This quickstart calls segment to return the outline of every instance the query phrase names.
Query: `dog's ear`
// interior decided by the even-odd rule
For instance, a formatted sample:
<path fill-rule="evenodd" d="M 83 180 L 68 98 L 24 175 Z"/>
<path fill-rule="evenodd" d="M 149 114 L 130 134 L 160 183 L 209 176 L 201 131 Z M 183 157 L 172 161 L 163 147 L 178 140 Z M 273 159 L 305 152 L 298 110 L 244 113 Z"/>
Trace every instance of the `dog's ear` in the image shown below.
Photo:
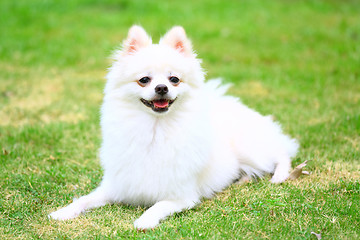
<path fill-rule="evenodd" d="M 152 40 L 151 39 L 142 27 L 137 25 L 133 25 L 129 30 L 127 38 L 124 42 L 123 47 L 123 54 L 131 54 L 139 50 L 140 48 L 148 46 L 152 44 Z"/>
<path fill-rule="evenodd" d="M 180 26 L 175 26 L 166 33 L 164 37 L 160 39 L 160 44 L 166 44 L 182 53 L 186 56 L 193 56 L 192 46 L 191 42 L 187 37 L 184 29 Z"/>

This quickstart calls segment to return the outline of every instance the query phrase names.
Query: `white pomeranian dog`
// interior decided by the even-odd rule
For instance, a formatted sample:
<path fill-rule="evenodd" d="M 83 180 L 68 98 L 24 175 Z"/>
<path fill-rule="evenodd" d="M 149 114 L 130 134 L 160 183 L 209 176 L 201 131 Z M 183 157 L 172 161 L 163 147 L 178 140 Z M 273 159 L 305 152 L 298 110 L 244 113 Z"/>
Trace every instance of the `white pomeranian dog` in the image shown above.
<path fill-rule="evenodd" d="M 116 52 L 114 62 L 108 73 L 102 110 L 101 123 L 103 141 L 100 152 L 100 157 L 104 173 L 100 186 L 93 192 L 76 200 L 68 206 L 50 214 L 49 217 L 59 220 L 71 219 L 89 209 L 116 202 L 150 207 L 134 223 L 135 228 L 140 229 L 154 228 L 161 220 L 174 213 L 194 207 L 203 197 L 208 198 L 225 188 L 239 178 L 261 177 L 268 173 L 272 173 L 271 183 L 281 183 L 287 179 L 291 165 L 291 158 L 295 156 L 298 146 L 296 141 L 283 134 L 280 126 L 272 121 L 271 117 L 265 117 L 243 105 L 236 97 L 224 96 L 228 86 L 221 86 L 220 80 L 211 80 L 205 83 L 203 70 L 182 27 L 174 27 L 160 40 L 159 44 L 152 44 L 152 40 L 140 26 L 133 26 L 129 31 L 122 50 Z"/>

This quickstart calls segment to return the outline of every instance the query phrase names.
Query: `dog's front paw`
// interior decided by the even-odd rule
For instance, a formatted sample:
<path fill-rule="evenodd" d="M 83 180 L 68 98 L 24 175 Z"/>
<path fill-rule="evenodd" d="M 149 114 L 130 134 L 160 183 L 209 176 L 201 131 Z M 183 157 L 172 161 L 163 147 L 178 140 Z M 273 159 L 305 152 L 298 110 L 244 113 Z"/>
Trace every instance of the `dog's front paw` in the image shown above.
<path fill-rule="evenodd" d="M 66 220 L 74 218 L 78 216 L 81 212 L 76 209 L 75 209 L 70 205 L 68 206 L 60 209 L 60 210 L 53 212 L 52 213 L 48 215 L 48 218 L 56 220 Z"/>
<path fill-rule="evenodd" d="M 274 174 L 270 181 L 275 184 L 278 184 L 283 182 L 286 181 L 289 176 L 290 175 L 286 172 L 282 173 Z"/>
<path fill-rule="evenodd" d="M 142 216 L 134 222 L 134 227 L 139 230 L 153 229 L 154 228 L 159 224 L 159 219 L 154 218 L 150 216 Z"/>

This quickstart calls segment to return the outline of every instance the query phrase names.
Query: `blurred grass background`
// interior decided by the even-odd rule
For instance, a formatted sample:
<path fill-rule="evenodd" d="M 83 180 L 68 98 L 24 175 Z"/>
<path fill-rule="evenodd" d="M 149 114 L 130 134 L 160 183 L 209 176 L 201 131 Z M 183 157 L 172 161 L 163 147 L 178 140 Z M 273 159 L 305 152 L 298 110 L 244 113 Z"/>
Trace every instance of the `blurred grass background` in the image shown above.
<path fill-rule="evenodd" d="M 313 0 L 276 1 L 254 0 L 145 1 L 135 0 L 63 0 L 1 0 L 0 5 L 0 147 L 0 238 L 147 238 L 193 238 L 210 239 L 227 238 L 315 239 L 311 232 L 321 232 L 324 238 L 358 239 L 360 234 L 358 209 L 360 209 L 360 113 L 360 5 L 359 1 Z M 69 203 L 72 198 L 88 193 L 98 185 L 102 175 L 97 156 L 100 143 L 99 114 L 106 69 L 111 63 L 109 57 L 126 36 L 129 26 L 140 23 L 152 36 L 155 43 L 172 25 L 182 25 L 191 39 L 209 78 L 223 76 L 224 81 L 233 83 L 232 94 L 240 97 L 244 103 L 264 114 L 272 114 L 281 122 L 285 130 L 300 141 L 301 149 L 293 165 L 309 160 L 310 176 L 277 186 L 269 184 L 267 179 L 241 186 L 233 186 L 195 209 L 170 218 L 154 231 L 139 233 L 132 229 L 132 222 L 143 212 L 142 208 L 114 205 L 97 209 L 77 219 L 66 222 L 49 221 L 46 216 L 50 212 Z"/>

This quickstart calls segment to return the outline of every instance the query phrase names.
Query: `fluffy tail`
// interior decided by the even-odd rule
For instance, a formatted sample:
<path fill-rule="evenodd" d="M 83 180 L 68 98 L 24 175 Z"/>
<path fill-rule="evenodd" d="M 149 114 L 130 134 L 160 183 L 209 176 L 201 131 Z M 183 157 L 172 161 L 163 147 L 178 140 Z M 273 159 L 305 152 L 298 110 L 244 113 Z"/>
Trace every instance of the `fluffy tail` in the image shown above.
<path fill-rule="evenodd" d="M 222 79 L 220 78 L 214 78 L 216 79 L 211 79 L 206 82 L 205 85 L 206 89 L 207 89 L 218 94 L 220 96 L 225 95 L 228 90 L 228 89 L 233 85 L 228 83 L 226 84 L 222 84 Z"/>

